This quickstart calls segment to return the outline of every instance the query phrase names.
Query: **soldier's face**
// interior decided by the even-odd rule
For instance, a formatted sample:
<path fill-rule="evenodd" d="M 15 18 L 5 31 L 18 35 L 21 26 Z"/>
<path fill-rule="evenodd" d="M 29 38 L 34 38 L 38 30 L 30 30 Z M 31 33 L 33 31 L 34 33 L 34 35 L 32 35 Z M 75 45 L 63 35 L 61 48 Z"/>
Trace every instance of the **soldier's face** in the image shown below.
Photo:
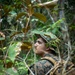
<path fill-rule="evenodd" d="M 38 38 L 36 41 L 35 45 L 34 43 L 35 51 L 34 52 L 39 55 L 41 55 L 41 56 L 45 53 L 46 49 L 45 43 L 42 38 Z"/>

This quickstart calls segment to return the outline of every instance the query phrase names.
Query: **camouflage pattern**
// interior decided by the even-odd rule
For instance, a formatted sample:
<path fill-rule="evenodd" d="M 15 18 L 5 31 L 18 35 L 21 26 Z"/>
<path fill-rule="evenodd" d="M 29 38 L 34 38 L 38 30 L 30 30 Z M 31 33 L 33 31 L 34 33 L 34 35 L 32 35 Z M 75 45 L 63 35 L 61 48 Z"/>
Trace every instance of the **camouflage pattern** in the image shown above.
<path fill-rule="evenodd" d="M 35 74 L 34 75 L 45 75 L 53 66 L 53 65 L 50 61 L 43 59 L 45 60 L 41 60 L 37 62 L 31 66 L 30 67 L 31 71 Z M 52 54 L 47 54 L 44 56 L 48 56 L 49 58 L 49 56 L 56 60 L 58 60 L 57 57 Z M 30 71 L 28 71 L 28 75 L 33 75 Z M 47 75 L 49 75 L 48 73 Z"/>

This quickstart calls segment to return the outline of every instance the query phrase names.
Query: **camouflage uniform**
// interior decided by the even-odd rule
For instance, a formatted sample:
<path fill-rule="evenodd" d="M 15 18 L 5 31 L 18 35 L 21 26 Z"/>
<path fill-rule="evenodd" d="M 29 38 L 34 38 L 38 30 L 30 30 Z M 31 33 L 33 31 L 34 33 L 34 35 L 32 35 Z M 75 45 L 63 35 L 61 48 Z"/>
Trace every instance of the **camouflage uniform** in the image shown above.
<path fill-rule="evenodd" d="M 53 66 L 53 64 L 49 61 L 44 59 L 42 60 L 41 60 L 37 62 L 31 66 L 30 67 L 30 68 L 34 74 L 35 75 L 45 75 Z M 50 57 L 51 57 L 56 60 L 58 61 L 57 57 L 52 54 L 45 54 L 44 57 L 47 57 L 45 56 Z M 30 71 L 28 71 L 28 75 L 32 75 Z M 47 75 L 49 75 L 48 73 Z"/>

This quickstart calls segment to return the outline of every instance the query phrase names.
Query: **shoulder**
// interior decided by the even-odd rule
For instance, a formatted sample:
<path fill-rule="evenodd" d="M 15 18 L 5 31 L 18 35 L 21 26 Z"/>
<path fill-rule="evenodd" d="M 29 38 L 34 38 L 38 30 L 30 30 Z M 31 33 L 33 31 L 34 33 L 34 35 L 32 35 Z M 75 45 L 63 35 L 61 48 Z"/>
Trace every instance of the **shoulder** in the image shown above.
<path fill-rule="evenodd" d="M 47 60 L 41 60 L 37 62 L 31 66 L 30 67 L 30 68 L 35 75 L 35 70 L 36 70 L 38 75 L 44 75 L 44 72 L 46 74 L 52 67 L 53 66 L 52 63 L 51 63 Z"/>
<path fill-rule="evenodd" d="M 34 64 L 37 66 L 43 67 L 42 66 L 46 67 L 51 65 L 53 64 L 49 61 L 45 59 L 41 60 L 38 62 Z"/>
<path fill-rule="evenodd" d="M 34 68 L 35 65 L 38 69 L 41 68 L 39 69 L 43 68 L 44 69 L 46 67 L 52 67 L 53 66 L 51 62 L 47 60 L 43 59 L 45 60 L 41 60 L 30 66 L 30 68 Z"/>

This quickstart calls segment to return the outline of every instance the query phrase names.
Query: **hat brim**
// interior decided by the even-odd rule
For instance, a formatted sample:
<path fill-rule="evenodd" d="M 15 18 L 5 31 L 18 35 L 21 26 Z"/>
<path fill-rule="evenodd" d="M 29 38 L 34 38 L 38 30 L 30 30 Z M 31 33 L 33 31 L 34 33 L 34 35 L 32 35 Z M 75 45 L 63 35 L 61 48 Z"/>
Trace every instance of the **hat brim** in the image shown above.
<path fill-rule="evenodd" d="M 42 38 L 46 43 L 47 41 L 44 37 L 44 36 L 39 34 L 35 34 L 35 36 L 38 38 Z"/>

